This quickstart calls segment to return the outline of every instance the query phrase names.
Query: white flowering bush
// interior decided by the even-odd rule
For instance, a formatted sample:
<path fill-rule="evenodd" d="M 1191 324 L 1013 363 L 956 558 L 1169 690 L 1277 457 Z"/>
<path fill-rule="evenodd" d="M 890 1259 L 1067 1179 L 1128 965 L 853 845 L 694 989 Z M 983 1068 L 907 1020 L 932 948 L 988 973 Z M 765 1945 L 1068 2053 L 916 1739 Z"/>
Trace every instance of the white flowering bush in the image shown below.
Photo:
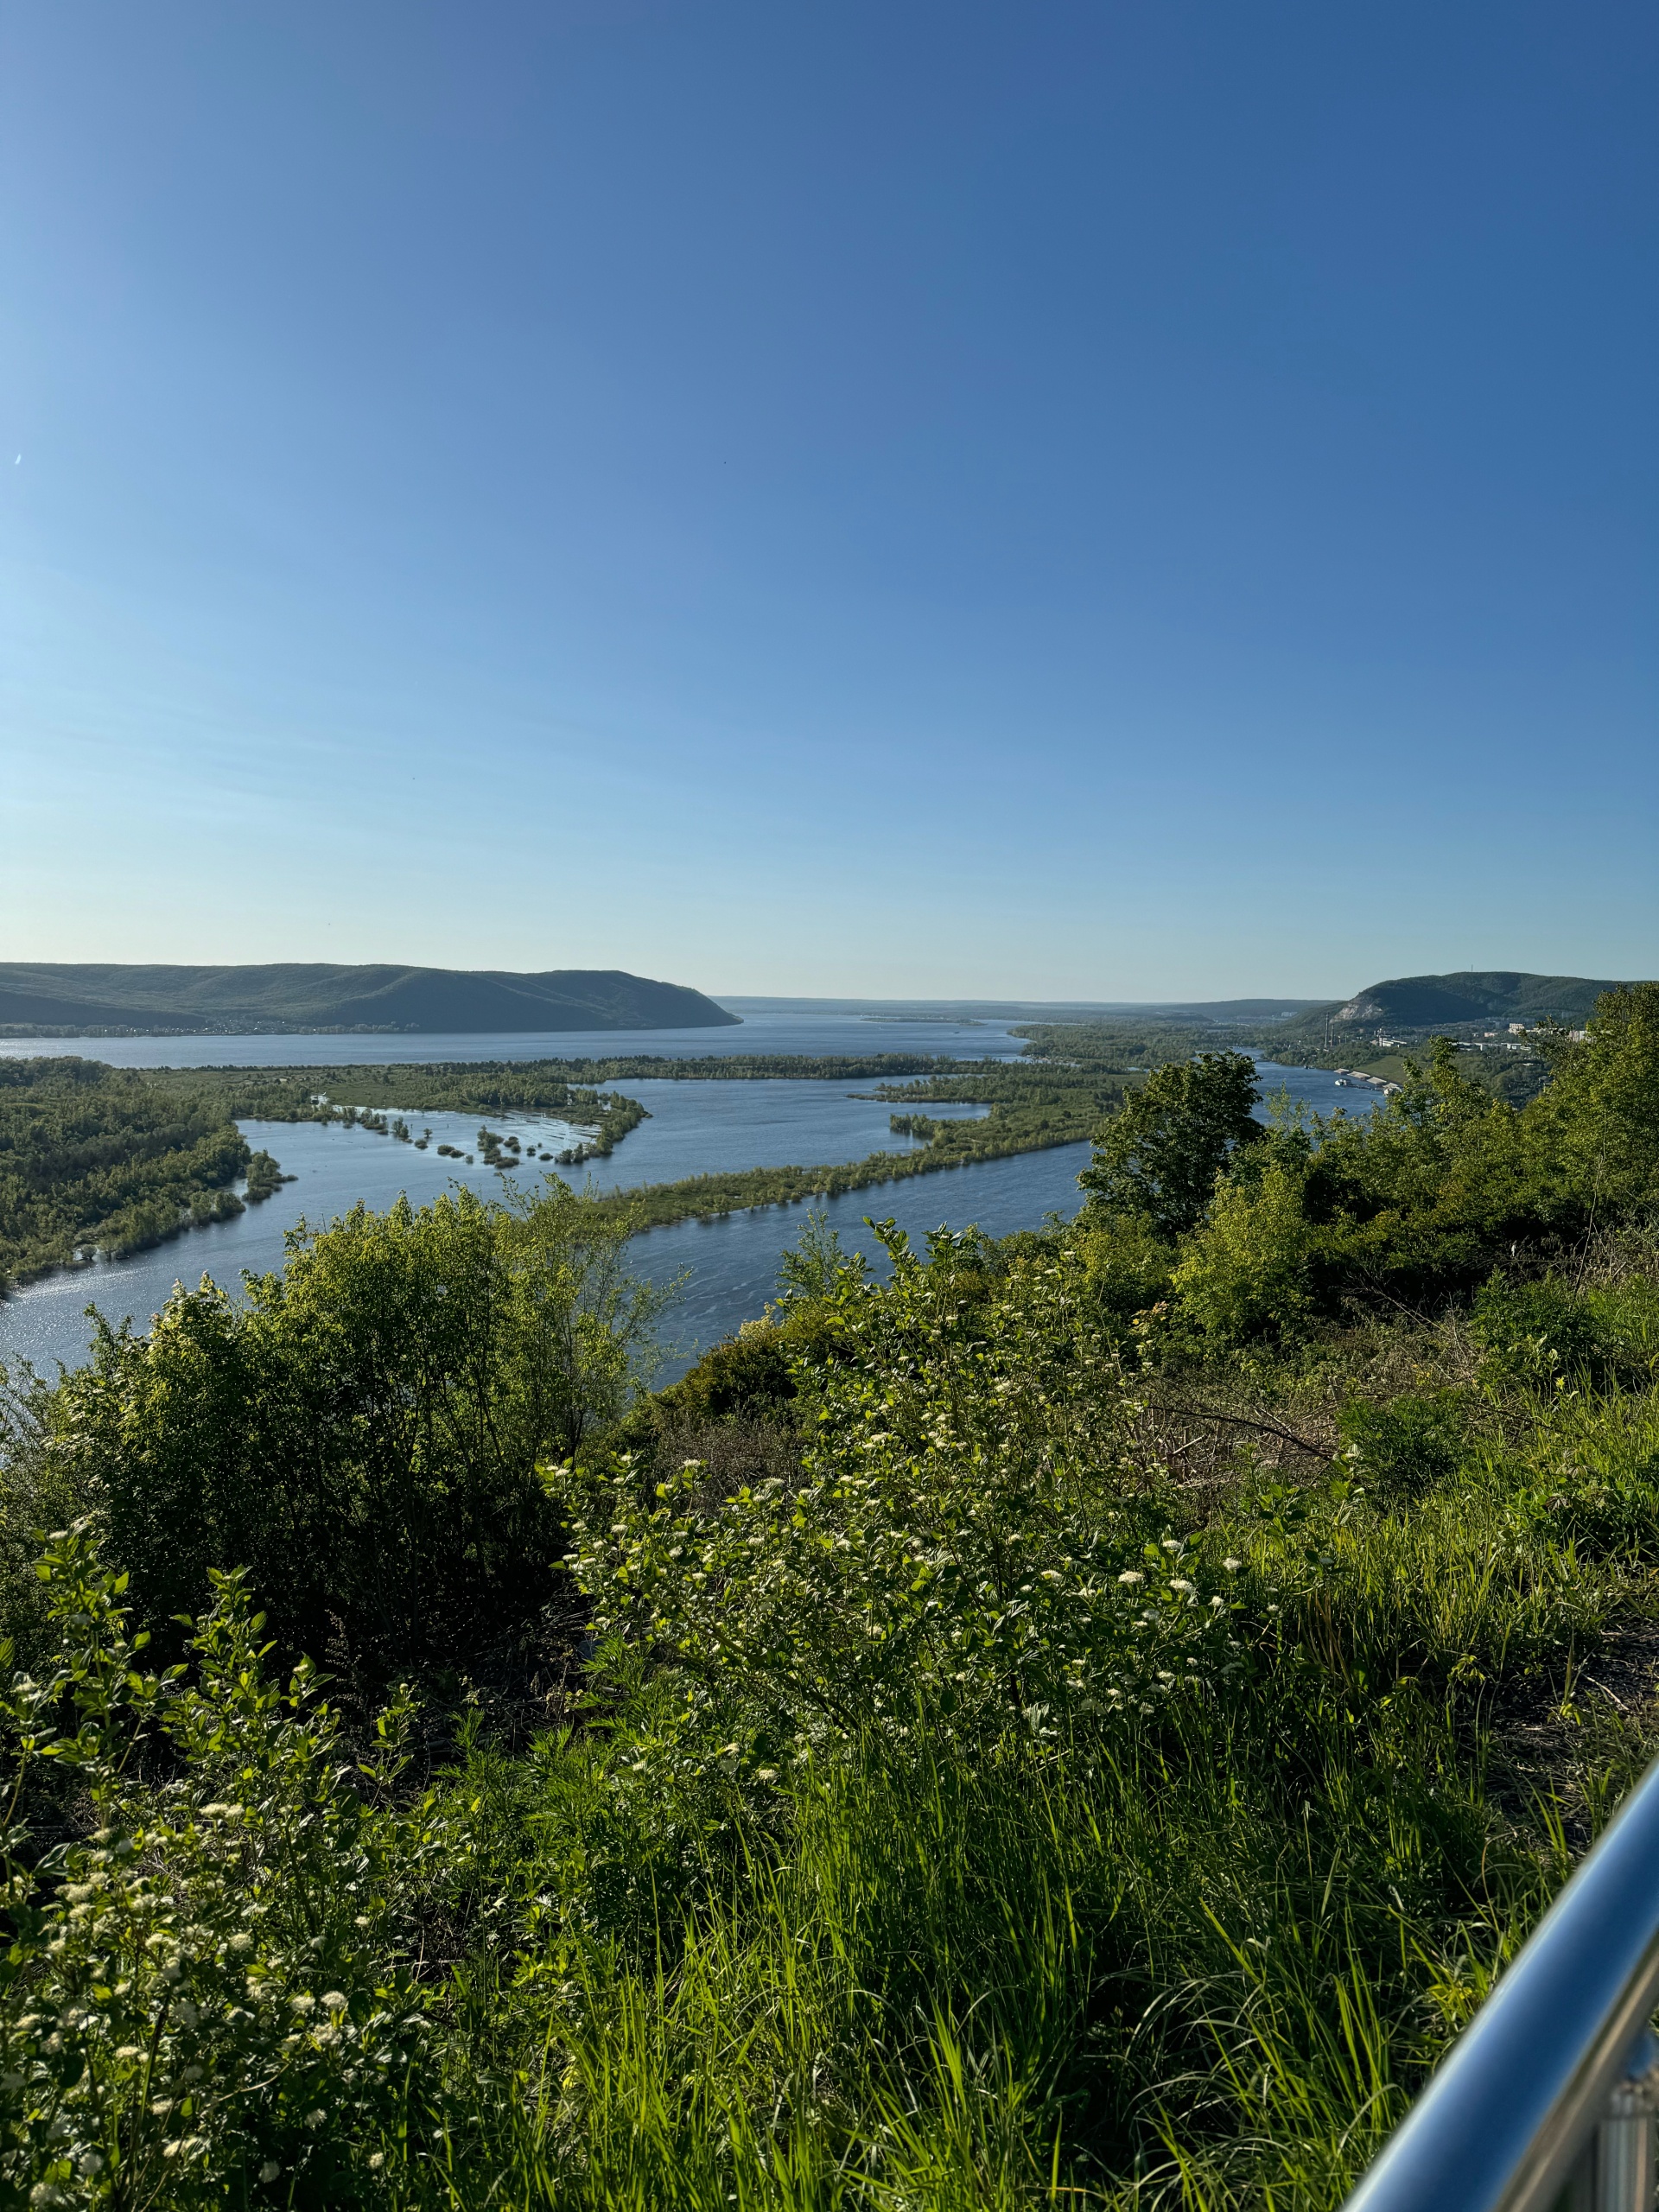
<path fill-rule="evenodd" d="M 938 1240 L 925 1267 L 894 1236 L 895 1281 L 878 1288 L 849 1274 L 840 1285 L 836 1361 L 801 1380 L 817 1411 L 800 1477 L 726 1490 L 690 1461 L 641 1496 L 630 1470 L 574 1516 L 573 1572 L 591 1600 L 601 1663 L 625 1671 L 654 1659 L 680 1686 L 664 1726 L 683 1745 L 767 1782 L 826 1742 L 928 1729 L 957 1736 L 1053 1741 L 1077 1715 L 1148 1711 L 1233 1663 L 1229 1599 L 1212 1590 L 1154 1502 L 1133 1494 L 1100 1384 L 1065 1266 L 1041 1259 L 1011 1281 L 986 1283 L 974 1239 Z"/>
<path fill-rule="evenodd" d="M 385 1965 L 391 1868 L 429 1848 L 417 1821 L 388 1805 L 410 1710 L 401 1697 L 380 1720 L 377 1756 L 359 1770 L 344 1757 L 337 1722 L 304 1665 L 283 1689 L 264 1681 L 257 1630 L 239 1574 L 219 1576 L 213 1611 L 195 1626 L 188 1666 L 147 1674 L 120 1601 L 126 1580 L 101 1567 L 89 1535 L 79 1529 L 53 1541 L 41 1567 L 62 1641 L 58 1666 L 42 1681 L 19 1675 L 2 1701 L 16 1762 L 4 1848 L 4 1909 L 13 1934 L 0 1985 L 0 2207 L 371 2203 L 393 2186 L 385 2149 L 426 2054 L 429 2030 L 407 1974 Z M 32 1834 L 17 1812 L 56 1776 L 88 1814 L 86 1830 L 67 1841 Z"/>

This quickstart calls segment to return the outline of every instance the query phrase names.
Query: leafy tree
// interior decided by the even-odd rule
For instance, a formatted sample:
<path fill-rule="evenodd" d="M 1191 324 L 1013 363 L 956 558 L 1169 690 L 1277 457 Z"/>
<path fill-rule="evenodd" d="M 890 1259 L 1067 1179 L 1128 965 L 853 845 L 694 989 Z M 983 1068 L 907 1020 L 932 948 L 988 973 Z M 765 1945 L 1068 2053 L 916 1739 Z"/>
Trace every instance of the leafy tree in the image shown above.
<path fill-rule="evenodd" d="M 175 1293 L 147 1339 L 102 1326 L 89 1367 L 69 1376 L 46 1403 L 43 1449 L 97 1513 L 111 1550 L 132 1573 L 135 1598 L 151 1620 L 196 1609 L 213 1571 L 247 1567 L 283 1644 L 362 1667 L 372 1680 L 401 1666 L 462 1664 L 546 1604 L 559 1542 L 555 1513 L 535 1470 L 541 1458 L 567 1458 L 594 1425 L 617 1419 L 642 1381 L 664 1294 L 632 1278 L 622 1259 L 627 1229 L 556 1182 L 545 1196 L 512 1208 L 467 1193 L 375 1215 L 361 1205 L 322 1234 L 292 1233 L 286 1273 L 249 1279 L 245 1306 L 213 1285 Z"/>
<path fill-rule="evenodd" d="M 1659 1197 L 1659 982 L 1646 982 L 1605 993 L 1598 1001 L 1586 1041 L 1576 1044 L 1550 1040 L 1554 1072 L 1551 1085 L 1529 1112 L 1532 1122 L 1559 1146 L 1564 1177 L 1589 1219 L 1603 1225 L 1633 1210 L 1651 1209 Z"/>
<path fill-rule="evenodd" d="M 1184 1310 L 1209 1336 L 1233 1342 L 1258 1333 L 1265 1328 L 1290 1332 L 1312 1308 L 1311 1265 L 1317 1233 L 1306 1217 L 1303 1181 L 1291 1162 L 1273 1160 L 1253 1185 L 1226 1177 L 1219 1182 L 1207 1218 L 1191 1236 L 1172 1281 Z"/>
<path fill-rule="evenodd" d="M 1171 1238 L 1195 1226 L 1211 1201 L 1217 1178 L 1236 1150 L 1257 1141 L 1262 1133 L 1251 1111 L 1261 1097 L 1254 1064 L 1248 1055 L 1236 1052 L 1207 1052 L 1156 1069 L 1095 1137 L 1093 1163 L 1077 1179 L 1089 1194 L 1090 1212 L 1141 1214 L 1161 1237 Z"/>

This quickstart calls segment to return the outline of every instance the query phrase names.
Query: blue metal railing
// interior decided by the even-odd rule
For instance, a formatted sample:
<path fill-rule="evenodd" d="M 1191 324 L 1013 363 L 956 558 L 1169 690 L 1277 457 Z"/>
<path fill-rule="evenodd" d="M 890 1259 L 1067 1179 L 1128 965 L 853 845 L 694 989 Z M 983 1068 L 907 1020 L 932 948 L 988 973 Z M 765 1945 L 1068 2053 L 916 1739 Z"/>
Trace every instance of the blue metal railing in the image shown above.
<path fill-rule="evenodd" d="M 1648 2025 L 1659 2000 L 1659 1761 L 1655 1764 L 1574 1874 L 1349 2200 L 1344 2212 L 1547 2212 L 1560 2203 L 1573 2212 L 1652 2212 L 1655 2195 L 1655 2107 L 1659 2099 L 1659 2050 Z"/>

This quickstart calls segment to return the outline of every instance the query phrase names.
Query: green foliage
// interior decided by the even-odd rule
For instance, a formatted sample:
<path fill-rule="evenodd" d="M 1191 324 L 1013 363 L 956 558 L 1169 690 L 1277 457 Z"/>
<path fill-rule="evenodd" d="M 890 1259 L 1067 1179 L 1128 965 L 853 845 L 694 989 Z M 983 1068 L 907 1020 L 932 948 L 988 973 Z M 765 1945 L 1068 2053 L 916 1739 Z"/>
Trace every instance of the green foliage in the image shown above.
<path fill-rule="evenodd" d="M 1196 1226 L 1210 1203 L 1218 1177 L 1235 1151 L 1258 1141 L 1262 1132 L 1250 1113 L 1260 1096 L 1253 1061 L 1240 1052 L 1205 1052 L 1190 1060 L 1160 1066 L 1127 1100 L 1122 1112 L 1096 1135 L 1092 1165 L 1078 1178 L 1093 1211 L 1141 1215 L 1161 1238 L 1171 1238 Z"/>
<path fill-rule="evenodd" d="M 1152 1700 L 1188 1693 L 1230 1663 L 1226 1599 L 1196 1584 L 1179 1536 L 1151 1537 L 1156 1516 L 1131 1505 L 1100 1458 L 1111 1446 L 1096 1427 L 1087 1463 L 1079 1463 L 1071 1418 L 1080 1354 L 1077 1272 L 1056 1262 L 1019 1268 L 986 1299 L 964 1302 L 958 1277 L 979 1259 L 975 1240 L 937 1238 L 929 1266 L 887 1225 L 895 1281 L 878 1293 L 849 1269 L 836 1296 L 837 1358 L 811 1378 L 817 1418 L 798 1480 L 775 1479 L 721 1496 L 692 1461 L 639 1499 L 628 1475 L 573 1516 L 573 1567 L 609 1664 L 632 1668 L 639 1654 L 661 1650 L 684 1687 L 672 1705 L 672 1744 L 775 1779 L 780 1769 L 868 1732 L 1055 1741 L 1077 1714 L 1152 1709 Z"/>
<path fill-rule="evenodd" d="M 242 1202 L 228 1186 L 251 1166 L 250 1150 L 226 1113 L 152 1084 L 141 1076 L 75 1058 L 0 1061 L 0 1284 L 100 1251 L 113 1257 L 155 1245 L 192 1226 L 241 1212 Z M 276 1170 L 273 1161 L 250 1184 L 250 1198 L 267 1195 Z"/>
<path fill-rule="evenodd" d="M 1644 1591 L 1659 1519 L 1624 1565 L 1587 1566 L 1532 1502 L 1573 1431 L 1579 1456 L 1619 1446 L 1632 1468 L 1659 1440 L 1651 1409 L 1575 1399 L 1523 1435 L 1524 1398 L 1505 1408 L 1506 1446 L 1467 1434 L 1479 1400 L 1421 1390 L 1345 1417 L 1357 1479 L 1252 1481 L 1180 1532 L 1141 1429 L 1146 1408 L 1110 1353 L 1092 1346 L 1080 1265 L 1015 1266 L 969 1239 L 938 1241 L 925 1266 L 904 1255 L 891 1287 L 842 1286 L 836 1362 L 799 1376 L 809 1441 L 799 1481 L 733 1490 L 692 1465 L 642 1496 L 631 1471 L 589 1494 L 580 1569 L 595 1595 L 595 1732 L 518 1770 L 494 1770 L 495 1874 L 553 1898 L 563 1939 L 505 1999 L 520 2050 L 554 2037 L 561 2061 L 512 2171 L 575 2204 L 1011 2206 L 1038 2202 L 1324 2208 L 1338 2200 L 1545 1904 L 1566 1864 L 1548 1834 L 1517 1833 L 1496 1806 L 1484 1716 L 1491 1700 L 1541 1696 Z M 1227 1618 L 1217 1656 L 1138 1700 L 1077 1692 L 1071 1671 L 1144 1669 L 1142 1640 L 1187 1626 L 1208 1585 Z M 1088 1540 L 1147 1573 L 1140 1586 L 1067 1575 Z M 1585 1780 L 1605 1813 L 1639 1748 L 1615 1745 Z M 1013 1557 L 1012 1605 L 991 1602 L 1001 1559 Z M 1027 1681 L 1053 1695 L 1033 1714 Z"/>
<path fill-rule="evenodd" d="M 1411 1499 L 1449 1479 L 1463 1463 L 1467 1450 L 1462 1406 L 1455 1393 L 1406 1394 L 1383 1404 L 1357 1399 L 1344 1409 L 1339 1424 L 1344 1459 L 1370 1493 L 1386 1503 Z"/>
<path fill-rule="evenodd" d="M 54 1644 L 46 1586 L 37 1573 L 42 1532 L 68 1523 L 78 1510 L 76 1490 L 69 1468 L 61 1459 L 41 1449 L 43 1431 L 52 1399 L 50 1386 L 22 1363 L 13 1374 L 0 1365 L 0 1643 L 10 1648 L 9 1656 L 29 1668 L 42 1662 Z"/>
<path fill-rule="evenodd" d="M 1597 1230 L 1635 1228 L 1649 1219 L 1659 1175 L 1659 986 L 1612 994 L 1586 1043 L 1554 1042 L 1556 1076 L 1549 1090 L 1517 1109 L 1471 1077 L 1449 1039 L 1436 1039 L 1424 1062 L 1408 1061 L 1402 1088 L 1364 1118 L 1307 1116 L 1227 1147 L 1216 1110 L 1201 1103 L 1200 1063 L 1158 1071 L 1096 1141 L 1096 1166 L 1079 1179 L 1092 1192 L 1088 1217 L 1141 1216 L 1160 1240 L 1179 1239 L 1170 1277 L 1175 1329 L 1217 1346 L 1294 1338 L 1358 1300 L 1427 1304 L 1468 1294 L 1496 1268 L 1503 1278 L 1477 1311 L 1476 1334 L 1498 1364 L 1538 1357 L 1566 1371 L 1606 1357 L 1591 1308 L 1543 1284 L 1527 1288 L 1519 1279 Z M 1659 1344 L 1650 1321 L 1631 1311 L 1630 1353 L 1648 1372 Z M 1204 1173 L 1219 1159 L 1222 1170 L 1205 1192 Z"/>
<path fill-rule="evenodd" d="M 1482 1288 L 1474 1301 L 1470 1332 L 1482 1350 L 1488 1371 L 1547 1384 L 1590 1374 L 1604 1367 L 1602 1335 L 1589 1305 L 1552 1274 L 1534 1281 L 1516 1281 L 1496 1274 Z"/>
<path fill-rule="evenodd" d="M 1122 1321 L 1154 1306 L 1170 1293 L 1176 1255 L 1173 1246 L 1160 1238 L 1145 1215 L 1138 1213 L 1103 1214 L 1090 1210 L 1077 1221 L 1073 1243 L 1084 1267 L 1089 1291 L 1101 1310 Z"/>
<path fill-rule="evenodd" d="M 1532 1110 L 1532 1118 L 1558 1147 L 1564 1176 L 1592 1220 L 1601 1224 L 1636 1213 L 1650 1216 L 1659 1199 L 1659 983 L 1646 982 L 1607 992 L 1598 1002 L 1586 1040 L 1576 1045 L 1557 1039 L 1549 1046 L 1555 1070 L 1550 1087 Z"/>
<path fill-rule="evenodd" d="M 432 2038 L 410 1976 L 387 1955 L 393 1877 L 408 1880 L 433 1846 L 422 1815 L 391 1809 L 410 1713 L 401 1700 L 379 1719 L 375 1751 L 354 1771 L 308 1664 L 281 1691 L 268 1682 L 241 1575 L 217 1577 L 213 1605 L 191 1637 L 192 1671 L 140 1672 L 145 1635 L 128 1636 L 122 1578 L 103 1570 L 84 1529 L 54 1538 L 41 1565 L 62 1646 L 56 1665 L 39 1681 L 20 1675 L 0 1705 L 14 1742 L 13 1822 L 3 1841 L 4 1904 L 13 1936 L 0 1984 L 0 2203 L 55 2208 L 395 2202 L 396 2144 Z M 72 1784 L 90 1807 L 83 1830 L 48 1845 L 16 1821 L 16 1808 L 39 1774 Z"/>
<path fill-rule="evenodd" d="M 1295 1160 L 1273 1159 L 1258 1177 L 1224 1178 L 1218 1183 L 1206 1217 L 1188 1238 L 1171 1281 L 1183 1312 L 1206 1336 L 1224 1343 L 1244 1341 L 1268 1330 L 1294 1335 L 1304 1321 L 1312 1306 L 1311 1268 L 1316 1236 L 1305 1209 L 1305 1179 Z"/>
<path fill-rule="evenodd" d="M 282 1700 L 266 1687 L 239 1576 L 219 1581 L 176 1674 L 151 1675 L 85 1551 L 50 1565 L 68 1658 L 11 1708 L 27 1758 L 10 1849 L 16 1945 L 0 1993 L 13 2201 L 332 2203 L 945 2211 L 1065 2202 L 1124 2212 L 1324 2212 L 1343 2198 L 1655 1746 L 1646 1702 L 1659 1556 L 1659 1302 L 1643 1186 L 1611 1183 L 1645 1047 L 1633 1020 L 1570 1083 L 1516 1112 L 1435 1052 L 1370 1122 L 1279 1122 L 1217 1152 L 1211 1102 L 1173 1081 L 1108 1205 L 1006 1244 L 941 1234 L 876 1283 L 812 1220 L 768 1314 L 648 1407 L 546 1438 L 545 1523 L 488 1553 L 509 1615 L 518 1560 L 569 1553 L 592 1658 L 536 1742 L 469 1726 L 429 1787 L 400 1767 L 401 1700 L 378 1737 L 349 1747 L 304 1673 Z M 254 1575 L 353 1605 L 373 1576 L 426 1637 L 463 1579 L 443 1501 L 491 1502 L 560 1398 L 528 1300 L 557 1267 L 564 1230 L 465 1201 L 443 1218 L 341 1224 L 326 1265 L 255 1289 L 247 1317 L 194 1308 L 157 1365 L 19 1396 L 6 1476 L 25 1515 L 95 1463 L 136 1514 L 135 1601 L 163 1549 L 138 1503 L 171 1494 L 173 1548 L 188 1554 L 266 1332 L 306 1387 L 238 1479 L 359 1518 L 296 1520 Z M 385 1516 L 368 1489 L 382 1433 L 418 1440 Z M 209 1548 L 242 1565 L 240 1504 Z"/>
<path fill-rule="evenodd" d="M 375 1680 L 400 1667 L 462 1667 L 547 1605 L 558 1546 L 556 1516 L 535 1471 L 540 1456 L 576 1450 L 591 1429 L 615 1422 L 639 1387 L 663 1295 L 632 1278 L 624 1263 L 626 1230 L 558 1183 L 518 1207 L 486 1204 L 469 1192 L 378 1215 L 361 1206 L 323 1233 L 292 1232 L 286 1272 L 250 1280 L 241 1305 L 212 1285 L 175 1294 L 146 1339 L 102 1327 L 88 1368 L 72 1373 L 47 1402 L 40 1454 L 97 1513 L 112 1550 L 133 1573 L 136 1596 L 152 1619 L 198 1607 L 212 1570 L 247 1567 L 288 1650 L 330 1649 Z"/>
<path fill-rule="evenodd" d="M 780 1258 L 778 1282 L 779 1306 L 786 1311 L 798 1306 L 833 1301 L 850 1286 L 863 1284 L 868 1272 L 863 1253 L 847 1254 L 823 1211 L 810 1211 L 793 1246 L 786 1249 Z"/>
<path fill-rule="evenodd" d="M 274 1195 L 283 1178 L 277 1162 L 268 1152 L 262 1149 L 251 1153 L 247 1168 L 246 1197 L 249 1202 L 258 1202 Z"/>
<path fill-rule="evenodd" d="M 652 1409 L 659 1420 L 665 1416 L 692 1423 L 777 1420 L 791 1416 L 797 1395 L 794 1375 L 798 1333 L 791 1329 L 762 1322 L 746 1325 L 738 1337 L 711 1348 L 680 1382 L 661 1395 Z"/>

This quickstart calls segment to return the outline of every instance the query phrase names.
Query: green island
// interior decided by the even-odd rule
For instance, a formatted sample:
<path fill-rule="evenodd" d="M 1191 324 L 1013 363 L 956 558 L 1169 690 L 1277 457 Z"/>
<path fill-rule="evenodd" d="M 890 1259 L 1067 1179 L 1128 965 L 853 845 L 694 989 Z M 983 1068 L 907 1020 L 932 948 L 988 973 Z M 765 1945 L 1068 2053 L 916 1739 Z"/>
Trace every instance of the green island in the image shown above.
<path fill-rule="evenodd" d="M 88 1365 L 53 1382 L 14 1374 L 0 1402 L 0 1626 L 14 1648 L 3 1730 L 7 1956 L 0 1984 L 0 2188 L 18 2205 L 834 2211 L 1332 2212 L 1659 1745 L 1659 985 L 1603 993 L 1582 1036 L 1544 1039 L 1545 1085 L 1520 1106 L 1476 1081 L 1450 1041 L 1424 1050 L 1371 1116 L 1254 1116 L 1259 1077 L 1247 1056 L 1200 1047 L 1153 1065 L 1096 1129 L 1078 1218 L 995 1242 L 970 1230 L 912 1248 L 889 1224 L 880 1277 L 810 1217 L 765 1312 L 664 1391 L 651 1388 L 664 1296 L 630 1272 L 627 1217 L 562 1183 L 353 1214 L 304 1236 L 244 1300 L 179 1289 L 148 1337 L 105 1329 Z"/>
<path fill-rule="evenodd" d="M 115 1256 L 148 1248 L 189 1226 L 230 1217 L 275 1192 L 281 1174 L 269 1154 L 253 1152 L 219 1104 L 83 1058 L 67 1057 L 42 1060 L 0 1060 L 0 1292 L 10 1280 L 73 1262 L 96 1247 Z M 245 1178 L 245 1201 L 230 1187 Z"/>
<path fill-rule="evenodd" d="M 871 1095 L 899 1106 L 940 1103 L 988 1105 L 983 1118 L 942 1118 L 906 1111 L 890 1116 L 893 1133 L 923 1141 L 924 1149 L 912 1153 L 877 1152 L 855 1162 L 772 1167 L 709 1174 L 604 1194 L 596 1203 L 609 1217 L 626 1218 L 640 1230 L 763 1205 L 794 1204 L 1036 1150 L 1085 1141 L 1121 1104 L 1130 1079 L 1094 1065 L 1039 1068 L 1024 1062 L 942 1062 L 913 1083 L 881 1083 Z"/>
<path fill-rule="evenodd" d="M 1126 1079 L 1096 1066 L 962 1062 L 926 1055 L 878 1054 L 861 1057 L 580 1060 L 118 1071 L 71 1058 L 0 1062 L 0 1285 L 103 1252 L 118 1256 L 242 1210 L 231 1183 L 247 1175 L 246 1198 L 257 1199 L 276 1188 L 277 1164 L 247 1149 L 236 1122 L 342 1122 L 424 1148 L 427 1140 L 406 1117 L 426 1111 L 559 1115 L 588 1133 L 561 1154 L 525 1151 L 518 1135 L 480 1128 L 476 1154 L 508 1173 L 538 1166 L 569 1170 L 609 1153 L 648 1116 L 639 1101 L 597 1085 L 632 1078 L 873 1081 L 876 1096 L 899 1104 L 943 1102 L 988 1104 L 983 1121 L 895 1116 L 894 1133 L 925 1138 L 923 1151 L 874 1154 L 860 1161 L 709 1174 L 607 1198 L 603 1205 L 644 1227 L 841 1192 L 1086 1138 L 1120 1101 Z M 48 1140 L 73 1097 L 73 1141 Z M 139 1126 L 169 1134 L 160 1154 Z"/>
<path fill-rule="evenodd" d="M 565 1156 L 567 1166 L 607 1153 L 646 1116 L 639 1103 L 515 1065 L 119 1071 L 74 1055 L 0 1061 L 0 1288 L 53 1268 L 149 1248 L 273 1195 L 282 1179 L 279 1165 L 266 1151 L 252 1152 L 235 1125 L 238 1120 L 350 1122 L 378 1134 L 425 1143 L 394 1110 L 537 1111 L 566 1116 L 592 1133 Z M 486 1130 L 481 1149 L 509 1158 L 505 1141 Z"/>

